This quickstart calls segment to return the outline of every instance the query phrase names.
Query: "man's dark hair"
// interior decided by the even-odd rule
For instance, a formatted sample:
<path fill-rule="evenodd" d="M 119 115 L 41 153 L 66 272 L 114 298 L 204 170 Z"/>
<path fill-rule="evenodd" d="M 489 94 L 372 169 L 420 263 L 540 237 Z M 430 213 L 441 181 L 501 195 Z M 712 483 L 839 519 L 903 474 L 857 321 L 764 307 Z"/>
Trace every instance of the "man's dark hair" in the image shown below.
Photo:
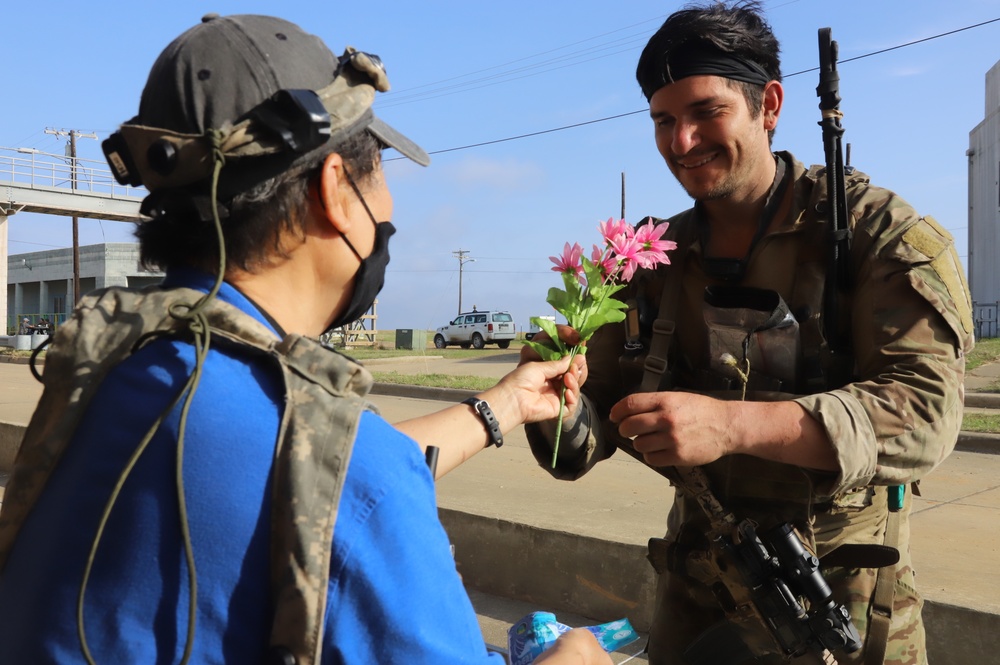
<path fill-rule="evenodd" d="M 365 182 L 380 164 L 383 145 L 368 131 L 360 131 L 328 150 L 317 150 L 300 164 L 238 195 L 225 205 L 229 214 L 222 220 L 226 257 L 226 269 L 235 268 L 251 273 L 257 272 L 272 257 L 287 257 L 282 248 L 282 239 L 288 232 L 300 236 L 304 234 L 310 183 L 317 177 L 328 154 L 335 152 L 341 155 L 349 172 L 363 190 Z M 140 245 L 140 260 L 144 267 L 165 269 L 172 266 L 189 265 L 214 274 L 218 268 L 218 254 L 216 233 L 212 223 L 178 215 L 171 215 L 140 223 L 135 233 Z"/>
<path fill-rule="evenodd" d="M 656 33 L 652 36 L 641 54 L 636 71 L 636 78 L 647 99 L 657 90 L 670 82 L 664 69 L 672 54 L 696 46 L 709 47 L 759 65 L 772 80 L 781 81 L 780 60 L 780 46 L 765 18 L 760 3 L 755 0 L 734 3 L 716 2 L 705 5 L 692 4 L 670 15 Z M 760 113 L 763 95 L 763 85 L 727 79 L 728 83 L 741 90 L 754 118 Z"/>

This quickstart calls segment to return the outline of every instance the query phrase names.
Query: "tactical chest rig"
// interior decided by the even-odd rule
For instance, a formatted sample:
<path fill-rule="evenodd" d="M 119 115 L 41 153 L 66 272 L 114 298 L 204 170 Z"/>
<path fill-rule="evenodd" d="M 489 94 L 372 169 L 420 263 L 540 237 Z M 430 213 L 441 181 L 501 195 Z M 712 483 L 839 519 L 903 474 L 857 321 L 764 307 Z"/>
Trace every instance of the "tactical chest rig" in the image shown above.
<path fill-rule="evenodd" d="M 826 189 L 821 167 L 814 167 L 803 176 L 812 186 L 794 190 L 793 209 L 802 211 L 798 219 L 763 238 L 754 251 L 747 282 L 783 294 L 799 326 L 800 350 L 796 378 L 780 380 L 750 367 L 744 382 L 735 372 L 727 374 L 704 366 L 708 351 L 701 307 L 706 288 L 713 284 L 699 263 L 698 231 L 693 210 L 671 220 L 670 236 L 679 243 L 671 264 L 645 276 L 647 284 L 638 283 L 627 329 L 626 352 L 620 360 L 624 385 L 645 392 L 687 388 L 725 399 L 745 399 L 770 401 L 819 392 L 843 385 L 852 379 L 853 367 L 835 364 L 823 334 L 824 291 L 829 227 L 824 218 Z M 818 477 L 804 469 L 738 454 L 695 469 L 658 469 L 699 509 L 689 508 L 683 516 L 685 526 L 674 543 L 650 541 L 650 559 L 658 570 L 662 567 L 693 576 L 723 594 L 727 617 L 737 626 L 761 620 L 761 609 L 747 609 L 759 600 L 711 563 L 713 556 L 684 549 L 687 527 L 697 527 L 699 541 L 725 542 L 730 534 L 728 560 L 743 556 L 731 546 L 754 548 L 747 534 L 736 532 L 743 525 L 728 510 L 735 510 L 763 528 L 789 523 L 802 535 L 807 547 L 821 557 L 822 566 L 880 568 L 867 638 L 866 663 L 881 663 L 890 624 L 899 522 L 895 512 L 890 512 L 882 545 L 817 546 L 814 528 L 816 518 L 837 503 L 862 505 L 885 514 L 888 494 L 885 487 L 868 487 L 821 502 L 814 491 Z M 771 621 L 771 639 L 749 638 L 751 651 L 791 654 L 787 635 Z M 846 297 L 838 299 L 836 325 L 849 332 L 850 303 Z M 848 188 L 868 183 L 868 176 L 855 172 L 848 182 Z M 619 436 L 621 448 L 642 460 Z M 824 600 L 820 594 L 809 601 Z"/>
<path fill-rule="evenodd" d="M 371 406 L 364 399 L 372 384 L 371 375 L 360 366 L 308 338 L 292 334 L 279 341 L 264 326 L 232 306 L 214 298 L 205 310 L 215 343 L 235 346 L 248 355 L 262 357 L 280 367 L 285 389 L 284 411 L 276 441 L 272 477 L 269 597 L 275 608 L 269 641 L 269 656 L 279 663 L 315 665 L 320 662 L 333 531 L 360 414 Z M 84 297 L 70 321 L 61 326 L 46 356 L 43 396 L 28 427 L 6 492 L 0 517 L 0 568 L 6 562 L 19 530 L 62 455 L 98 386 L 113 367 L 150 341 L 164 335 L 184 335 L 187 325 L 167 314 L 171 305 L 194 302 L 204 294 L 186 289 L 163 290 L 155 287 L 141 291 L 112 288 Z"/>

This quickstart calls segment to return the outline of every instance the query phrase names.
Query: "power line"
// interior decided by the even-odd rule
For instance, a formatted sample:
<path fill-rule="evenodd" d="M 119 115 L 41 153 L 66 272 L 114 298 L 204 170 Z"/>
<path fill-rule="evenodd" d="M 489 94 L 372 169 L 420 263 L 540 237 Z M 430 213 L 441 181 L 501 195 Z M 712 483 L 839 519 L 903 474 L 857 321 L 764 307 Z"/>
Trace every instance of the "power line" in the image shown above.
<path fill-rule="evenodd" d="M 920 39 L 853 57 L 839 60 L 837 64 L 842 64 L 866 58 L 937 39 L 1000 21 L 1000 17 L 972 25 Z M 809 69 L 803 70 L 787 75 L 786 78 L 819 70 L 819 66 Z"/>
<path fill-rule="evenodd" d="M 647 108 L 633 111 L 533 132 L 502 138 L 433 151 L 427 151 L 431 155 L 442 154 L 513 141 L 571 129 L 621 118 L 633 115 L 649 113 Z M 875 51 L 839 61 L 839 63 L 845 63 L 862 59 L 952 35 L 994 23 L 1000 22 L 1000 17 L 902 44 Z M 785 79 L 816 71 L 818 67 L 793 72 L 783 77 Z M 401 156 L 384 159 L 387 162 L 405 159 Z"/>
<path fill-rule="evenodd" d="M 471 72 L 402 90 L 390 92 L 379 105 L 379 109 L 442 96 L 479 88 L 544 73 L 571 65 L 580 64 L 626 51 L 620 50 L 593 57 L 595 50 L 605 50 L 624 44 L 632 44 L 643 41 L 649 37 L 647 32 L 635 32 L 608 42 L 602 43 L 593 48 L 579 49 L 563 55 L 532 64 L 518 65 L 521 63 L 554 53 L 654 22 L 661 22 L 664 17 L 658 16 L 611 31 L 551 49 Z M 507 77 L 557 63 L 563 63 L 582 56 L 592 56 L 585 59 L 512 78 Z M 453 83 L 465 78 L 511 66 L 519 65 L 516 69 L 498 72 L 459 83 Z M 494 82 L 481 85 L 474 85 L 492 80 Z"/>

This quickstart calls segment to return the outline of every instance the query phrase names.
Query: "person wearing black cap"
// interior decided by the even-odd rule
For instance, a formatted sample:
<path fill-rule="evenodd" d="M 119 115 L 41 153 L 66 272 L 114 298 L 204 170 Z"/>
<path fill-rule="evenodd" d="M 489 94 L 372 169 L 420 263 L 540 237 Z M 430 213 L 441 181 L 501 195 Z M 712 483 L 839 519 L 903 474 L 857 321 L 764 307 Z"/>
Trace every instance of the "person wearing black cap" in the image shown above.
<path fill-rule="evenodd" d="M 572 480 L 621 447 L 668 477 L 677 488 L 665 538 L 650 540 L 648 556 L 659 578 L 648 652 L 650 663 L 817 663 L 832 650 L 840 663 L 925 663 L 924 634 L 907 539 L 911 494 L 905 487 L 936 467 L 954 448 L 961 423 L 964 355 L 973 346 L 970 298 L 951 236 L 930 217 L 921 216 L 895 193 L 869 185 L 869 176 L 847 168 L 846 205 L 853 234 L 846 262 L 849 286 L 828 309 L 824 295 L 831 240 L 826 181 L 822 167 L 806 168 L 786 152 L 774 152 L 770 146 L 784 103 L 778 42 L 756 2 L 712 3 L 687 7 L 670 15 L 641 52 L 635 76 L 649 105 L 656 145 L 671 173 L 694 200 L 694 207 L 666 220 L 648 218 L 644 223 L 670 225 L 662 238 L 677 241 L 670 264 L 636 274 L 627 289 L 631 307 L 624 322 L 605 326 L 589 340 L 583 398 L 564 421 L 555 476 Z M 791 584 L 796 594 L 761 596 L 770 587 L 741 575 L 732 552 L 719 546 L 724 537 L 752 547 L 732 526 L 755 523 L 765 539 L 795 544 L 783 527 L 791 524 L 805 540 Z M 795 613 L 803 578 L 814 581 L 805 610 L 824 611 L 845 605 L 859 636 L 823 631 L 834 626 L 822 616 Z M 550 468 L 555 422 L 525 426 L 537 460 Z M 807 548 L 816 554 L 833 596 L 820 583 Z M 850 341 L 832 355 L 828 335 Z M 770 581 L 769 557 L 755 571 Z M 526 348 L 524 362 L 538 358 Z"/>
<path fill-rule="evenodd" d="M 579 367 L 564 361 L 520 367 L 473 400 L 393 428 L 365 400 L 373 378 L 361 365 L 316 341 L 320 334 L 364 315 L 383 286 L 393 205 L 381 167 L 381 151 L 391 147 L 420 165 L 429 164 L 427 153 L 371 113 L 375 92 L 389 90 L 385 69 L 378 57 L 349 48 L 338 58 L 315 36 L 272 16 L 210 16 L 172 42 L 154 63 L 136 116 L 103 143 L 117 179 L 149 188 L 138 236 L 143 260 L 166 269 L 164 283 L 144 290 L 113 288 L 89 294 L 60 328 L 45 357 L 44 392 L 24 438 L 0 514 L 0 663 L 21 663 L 468 663 L 503 662 L 487 650 L 437 515 L 433 482 L 422 447 L 440 444 L 439 475 L 493 443 L 523 421 L 555 417 L 563 384 L 573 404 Z M 591 633 L 579 629 L 562 638 L 544 659 L 551 663 L 611 663 Z"/>

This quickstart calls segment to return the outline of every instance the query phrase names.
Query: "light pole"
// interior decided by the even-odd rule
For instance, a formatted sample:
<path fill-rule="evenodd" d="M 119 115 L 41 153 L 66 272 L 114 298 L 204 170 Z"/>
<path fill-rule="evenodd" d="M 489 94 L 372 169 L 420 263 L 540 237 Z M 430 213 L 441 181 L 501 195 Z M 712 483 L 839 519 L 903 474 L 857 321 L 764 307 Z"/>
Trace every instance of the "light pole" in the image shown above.
<path fill-rule="evenodd" d="M 85 134 L 77 130 L 59 130 L 47 128 L 44 133 L 60 136 L 69 136 L 69 142 L 66 149 L 66 157 L 70 160 L 71 174 L 71 188 L 76 191 L 79 170 L 76 147 L 76 138 L 89 138 L 98 139 L 96 133 L 89 133 Z M 73 278 L 74 304 L 80 300 L 80 265 L 79 250 L 78 217 L 73 214 L 72 219 L 73 259 Z"/>
<path fill-rule="evenodd" d="M 459 261 L 459 279 L 458 302 L 458 310 L 457 314 L 462 314 L 462 287 L 463 267 L 465 263 L 475 262 L 475 259 L 467 257 L 468 251 L 460 249 L 452 254 L 457 257 Z"/>

